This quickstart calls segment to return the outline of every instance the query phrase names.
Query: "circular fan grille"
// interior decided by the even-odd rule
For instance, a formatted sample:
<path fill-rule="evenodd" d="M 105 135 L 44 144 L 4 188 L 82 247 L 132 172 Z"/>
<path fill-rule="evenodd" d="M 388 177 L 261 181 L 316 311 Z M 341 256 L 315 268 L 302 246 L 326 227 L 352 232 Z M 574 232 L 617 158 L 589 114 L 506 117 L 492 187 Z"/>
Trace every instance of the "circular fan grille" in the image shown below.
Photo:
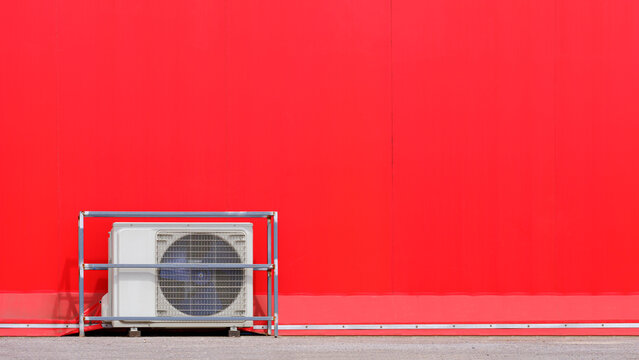
<path fill-rule="evenodd" d="M 164 268 L 159 271 L 158 281 L 160 289 L 169 303 L 178 310 L 188 315 L 195 316 L 207 316 L 216 314 L 224 310 L 231 305 L 241 292 L 244 281 L 244 271 L 240 269 L 205 269 L 183 268 Z M 241 263 L 241 258 L 234 248 L 226 241 L 218 236 L 210 234 L 192 234 L 181 237 L 169 246 L 162 256 L 161 263 Z"/>

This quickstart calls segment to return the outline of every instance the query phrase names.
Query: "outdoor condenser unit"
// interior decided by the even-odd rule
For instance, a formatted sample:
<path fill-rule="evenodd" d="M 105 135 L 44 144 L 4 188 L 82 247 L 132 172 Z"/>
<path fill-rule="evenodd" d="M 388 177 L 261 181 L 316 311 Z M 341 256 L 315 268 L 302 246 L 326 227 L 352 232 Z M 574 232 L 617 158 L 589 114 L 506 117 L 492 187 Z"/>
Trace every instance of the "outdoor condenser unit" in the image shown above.
<path fill-rule="evenodd" d="M 241 269 L 164 267 L 160 268 L 109 268 L 108 273 L 108 293 L 102 298 L 102 316 L 125 317 L 210 317 L 210 321 L 175 321 L 157 320 L 129 322 L 120 320 L 110 322 L 115 327 L 249 327 L 253 325 L 252 321 L 231 322 L 214 320 L 218 317 L 253 317 L 253 269 Z M 252 223 L 168 223 L 118 222 L 113 224 L 109 240 L 109 264 L 252 264 L 253 236 Z"/>

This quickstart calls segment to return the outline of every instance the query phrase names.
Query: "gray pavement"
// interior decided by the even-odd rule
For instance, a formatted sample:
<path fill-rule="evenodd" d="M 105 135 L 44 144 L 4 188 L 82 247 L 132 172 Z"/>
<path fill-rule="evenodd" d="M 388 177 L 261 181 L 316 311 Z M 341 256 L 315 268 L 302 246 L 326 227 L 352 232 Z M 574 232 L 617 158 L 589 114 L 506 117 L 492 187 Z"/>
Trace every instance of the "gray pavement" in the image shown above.
<path fill-rule="evenodd" d="M 0 359 L 7 359 L 168 359 L 364 359 L 368 360 L 377 359 L 639 359 L 639 337 L 452 337 L 445 336 L 433 337 L 364 337 L 281 337 L 277 339 L 260 336 L 245 336 L 238 338 L 190 336 L 186 337 L 107 337 L 15 338 L 0 338 Z"/>

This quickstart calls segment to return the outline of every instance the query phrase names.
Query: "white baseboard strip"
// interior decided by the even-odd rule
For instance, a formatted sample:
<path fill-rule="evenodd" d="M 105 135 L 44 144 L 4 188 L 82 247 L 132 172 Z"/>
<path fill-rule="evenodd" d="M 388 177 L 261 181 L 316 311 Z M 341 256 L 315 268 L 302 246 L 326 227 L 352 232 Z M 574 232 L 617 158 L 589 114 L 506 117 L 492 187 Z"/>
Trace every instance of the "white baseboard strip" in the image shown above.
<path fill-rule="evenodd" d="M 565 329 L 583 329 L 606 328 L 639 328 L 639 323 L 546 323 L 514 324 L 509 324 L 351 324 L 319 325 L 279 325 L 279 330 L 412 330 L 429 330 L 452 329 Z M 267 329 L 267 325 L 257 325 L 252 328 L 258 330 L 263 330 Z"/>
<path fill-rule="evenodd" d="M 68 324 L 36 323 L 23 324 L 11 323 L 0 323 L 0 329 L 5 328 L 32 328 L 45 329 L 68 328 L 79 328 L 79 324 Z"/>

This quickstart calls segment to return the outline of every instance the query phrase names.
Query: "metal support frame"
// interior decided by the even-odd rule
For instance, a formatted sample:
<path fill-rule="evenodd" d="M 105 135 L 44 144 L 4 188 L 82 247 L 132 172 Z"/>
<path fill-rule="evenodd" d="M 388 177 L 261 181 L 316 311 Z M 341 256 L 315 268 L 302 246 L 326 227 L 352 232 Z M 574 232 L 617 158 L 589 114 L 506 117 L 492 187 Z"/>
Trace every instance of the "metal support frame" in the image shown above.
<path fill-rule="evenodd" d="M 273 211 L 263 212 L 250 211 L 246 212 L 169 212 L 147 211 L 80 211 L 78 221 L 78 257 L 79 279 L 79 320 L 77 325 L 65 326 L 79 329 L 79 336 L 85 336 L 85 322 L 106 321 L 208 321 L 267 321 L 267 334 L 271 334 L 271 323 L 274 323 L 273 330 L 276 338 L 278 334 L 278 253 L 277 212 Z M 267 316 L 236 317 L 122 317 L 84 316 L 84 270 L 106 270 L 111 268 L 203 268 L 226 269 L 249 269 L 267 271 L 268 277 Z M 133 218 L 267 218 L 268 264 L 178 264 L 174 263 L 166 264 L 90 264 L 84 263 L 84 217 Z M 271 221 L 273 221 L 273 244 L 271 244 Z M 55 327 L 61 327 L 68 324 L 51 324 Z M 15 325 L 30 325 L 28 324 L 11 324 Z M 273 283 L 273 290 L 271 286 L 271 279 Z"/>

